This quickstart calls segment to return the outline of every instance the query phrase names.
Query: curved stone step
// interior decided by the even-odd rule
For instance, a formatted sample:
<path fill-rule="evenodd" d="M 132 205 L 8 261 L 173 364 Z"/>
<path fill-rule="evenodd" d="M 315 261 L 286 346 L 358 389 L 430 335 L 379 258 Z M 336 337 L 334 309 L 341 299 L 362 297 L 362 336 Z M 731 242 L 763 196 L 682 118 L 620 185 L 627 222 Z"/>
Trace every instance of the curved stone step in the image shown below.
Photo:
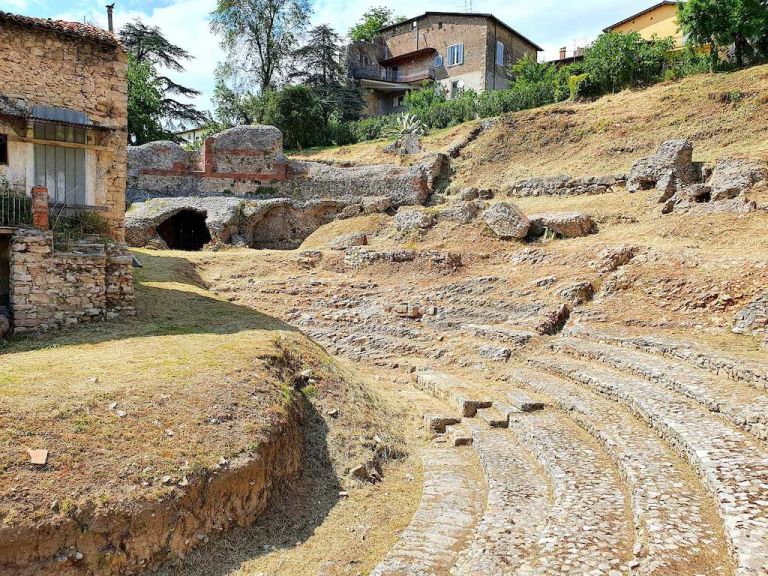
<path fill-rule="evenodd" d="M 513 433 L 503 429 L 489 429 L 475 420 L 465 424 L 473 432 L 473 445 L 481 460 L 488 487 L 487 506 L 468 548 L 462 552 L 450 574 L 457 576 L 479 576 L 512 574 L 535 549 L 541 528 L 545 525 L 550 504 L 548 483 L 543 469 L 520 445 Z"/>
<path fill-rule="evenodd" d="M 762 444 L 746 433 L 724 421 L 694 401 L 672 391 L 659 388 L 656 384 L 603 367 L 597 367 L 584 362 L 557 356 L 542 356 L 528 361 L 533 366 L 562 375 L 621 402 L 646 421 L 687 458 L 696 469 L 716 499 L 720 515 L 724 522 L 726 535 L 736 560 L 736 574 L 752 576 L 768 572 L 768 452 Z"/>
<path fill-rule="evenodd" d="M 733 566 L 724 538 L 722 525 L 709 494 L 690 468 L 653 431 L 618 404 L 567 380 L 539 371 L 524 369 L 512 372 L 514 381 L 538 393 L 547 395 L 578 424 L 596 438 L 617 463 L 630 491 L 636 537 L 634 551 L 639 563 L 637 574 L 691 576 L 701 573 L 706 566 L 709 573 L 732 574 Z"/>
<path fill-rule="evenodd" d="M 534 548 L 515 573 L 520 575 L 607 574 L 612 570 L 629 572 L 633 560 L 634 532 L 628 501 L 622 489 L 622 481 L 614 463 L 595 440 L 565 416 L 552 411 L 540 411 L 509 418 L 509 428 L 516 436 L 519 442 L 534 454 L 546 472 L 552 487 L 552 505 Z"/>
<path fill-rule="evenodd" d="M 622 371 L 633 373 L 666 386 L 706 406 L 712 411 L 722 414 L 726 419 L 762 440 L 768 439 L 768 396 L 754 388 L 743 384 L 724 380 L 695 368 L 645 352 L 573 338 L 561 338 L 552 344 L 555 349 L 583 359 L 600 361 Z"/>
<path fill-rule="evenodd" d="M 412 520 L 392 549 L 369 575 L 374 576 L 445 576 L 457 558 L 458 551 L 465 547 L 480 516 L 485 502 L 485 487 L 469 448 L 455 449 L 444 447 L 427 448 L 423 455 L 424 475 L 424 486 L 420 504 Z"/>
<path fill-rule="evenodd" d="M 738 382 L 747 384 L 761 391 L 768 391 L 768 363 L 761 363 L 716 351 L 699 344 L 677 340 L 665 337 L 618 334 L 607 330 L 584 325 L 577 325 L 567 329 L 564 334 L 580 338 L 606 342 L 628 347 L 682 361 Z"/>

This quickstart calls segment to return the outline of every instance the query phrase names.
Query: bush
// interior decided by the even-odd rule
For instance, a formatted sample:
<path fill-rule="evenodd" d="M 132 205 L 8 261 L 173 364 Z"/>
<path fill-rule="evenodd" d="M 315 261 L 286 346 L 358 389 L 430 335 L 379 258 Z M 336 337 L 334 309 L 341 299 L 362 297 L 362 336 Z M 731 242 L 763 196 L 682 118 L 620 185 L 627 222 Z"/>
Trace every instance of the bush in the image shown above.
<path fill-rule="evenodd" d="M 637 32 L 625 33 L 611 33 L 601 34 L 593 45 L 586 51 L 584 62 L 584 72 L 588 73 L 598 93 L 613 93 L 628 88 L 648 85 L 661 80 L 669 53 L 675 45 L 671 38 L 659 39 L 655 37 L 649 41 L 643 39 Z"/>
<path fill-rule="evenodd" d="M 677 80 L 689 76 L 697 74 L 706 73 L 710 71 L 710 59 L 709 55 L 701 53 L 690 47 L 684 50 L 671 53 L 668 58 L 667 66 L 664 72 L 664 80 Z"/>
<path fill-rule="evenodd" d="M 358 142 L 357 136 L 353 122 L 341 122 L 336 119 L 331 119 L 328 126 L 327 143 L 342 146 L 354 144 Z"/>
<path fill-rule="evenodd" d="M 323 144 L 327 134 L 322 107 L 311 88 L 305 85 L 287 86 L 281 90 L 267 93 L 264 98 L 264 102 L 255 101 L 260 108 L 263 104 L 263 111 L 257 110 L 257 116 L 261 116 L 260 122 L 278 127 L 283 133 L 286 149 L 298 149 Z"/>

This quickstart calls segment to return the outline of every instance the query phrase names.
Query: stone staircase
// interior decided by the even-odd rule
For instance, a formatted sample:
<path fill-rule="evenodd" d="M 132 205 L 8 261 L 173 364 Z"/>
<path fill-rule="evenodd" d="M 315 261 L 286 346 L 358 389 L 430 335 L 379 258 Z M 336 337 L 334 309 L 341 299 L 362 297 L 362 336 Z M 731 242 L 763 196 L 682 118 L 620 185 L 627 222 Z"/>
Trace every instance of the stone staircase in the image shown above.
<path fill-rule="evenodd" d="M 579 326 L 550 341 L 549 349 L 520 362 L 493 369 L 506 384 L 490 383 L 477 376 L 464 378 L 431 370 L 416 373 L 415 387 L 444 403 L 446 424 L 428 429 L 447 440 L 434 448 L 466 458 L 467 450 L 477 454 L 485 479 L 473 522 L 454 522 L 463 539 L 442 539 L 452 554 L 435 555 L 435 563 L 396 564 L 386 558 L 373 574 L 444 575 L 460 576 L 566 574 L 619 576 L 623 575 L 768 575 L 768 398 L 765 384 L 766 366 L 670 339 L 621 335 Z M 425 541 L 427 525 L 420 518 L 421 507 L 403 538 Z M 453 490 L 466 506 L 469 497 L 456 483 L 446 482 L 439 490 Z M 423 507 L 432 499 L 433 484 L 424 494 Z M 434 509 L 427 516 L 439 518 Z"/>

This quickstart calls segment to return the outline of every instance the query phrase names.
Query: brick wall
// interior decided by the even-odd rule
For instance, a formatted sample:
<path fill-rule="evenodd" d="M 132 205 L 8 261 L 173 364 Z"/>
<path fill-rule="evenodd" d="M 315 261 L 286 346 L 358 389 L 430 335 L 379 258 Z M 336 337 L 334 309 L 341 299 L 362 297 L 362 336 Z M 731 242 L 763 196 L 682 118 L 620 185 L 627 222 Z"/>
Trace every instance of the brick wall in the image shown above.
<path fill-rule="evenodd" d="M 10 22 L 0 24 L 0 93 L 8 97 L 23 99 L 30 105 L 43 105 L 66 108 L 86 113 L 92 121 L 110 130 L 91 132 L 91 144 L 98 148 L 87 152 L 95 157 L 95 200 L 107 210 L 103 213 L 110 222 L 114 237 L 119 240 L 123 238 L 123 220 L 125 205 L 127 126 L 127 56 L 122 48 L 79 37 L 68 36 Z M 30 127 L 24 123 L 5 123 L 12 137 L 27 137 Z M 32 153 L 32 147 L 15 141 L 9 145 L 16 147 L 19 153 Z M 27 191 L 34 183 L 27 181 L 22 184 Z M 16 170 L 15 176 L 26 175 L 26 170 Z"/>
<path fill-rule="evenodd" d="M 77 247 L 77 253 L 54 252 L 51 233 L 32 229 L 18 229 L 13 235 L 10 253 L 10 294 L 13 325 L 15 333 L 43 331 L 74 324 L 134 315 L 134 301 L 131 258 L 123 246 L 115 244 L 108 245 L 83 243 Z"/>

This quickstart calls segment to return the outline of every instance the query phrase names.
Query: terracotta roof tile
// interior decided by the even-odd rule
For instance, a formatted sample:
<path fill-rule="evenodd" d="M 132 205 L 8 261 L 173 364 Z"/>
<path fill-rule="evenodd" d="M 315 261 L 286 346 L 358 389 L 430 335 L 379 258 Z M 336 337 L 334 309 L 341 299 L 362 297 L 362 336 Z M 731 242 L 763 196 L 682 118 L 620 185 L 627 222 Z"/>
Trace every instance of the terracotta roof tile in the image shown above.
<path fill-rule="evenodd" d="M 7 22 L 21 26 L 46 30 L 107 45 L 116 47 L 120 45 L 116 37 L 110 32 L 94 26 L 77 22 L 37 18 L 13 14 L 0 11 L 0 24 Z"/>

